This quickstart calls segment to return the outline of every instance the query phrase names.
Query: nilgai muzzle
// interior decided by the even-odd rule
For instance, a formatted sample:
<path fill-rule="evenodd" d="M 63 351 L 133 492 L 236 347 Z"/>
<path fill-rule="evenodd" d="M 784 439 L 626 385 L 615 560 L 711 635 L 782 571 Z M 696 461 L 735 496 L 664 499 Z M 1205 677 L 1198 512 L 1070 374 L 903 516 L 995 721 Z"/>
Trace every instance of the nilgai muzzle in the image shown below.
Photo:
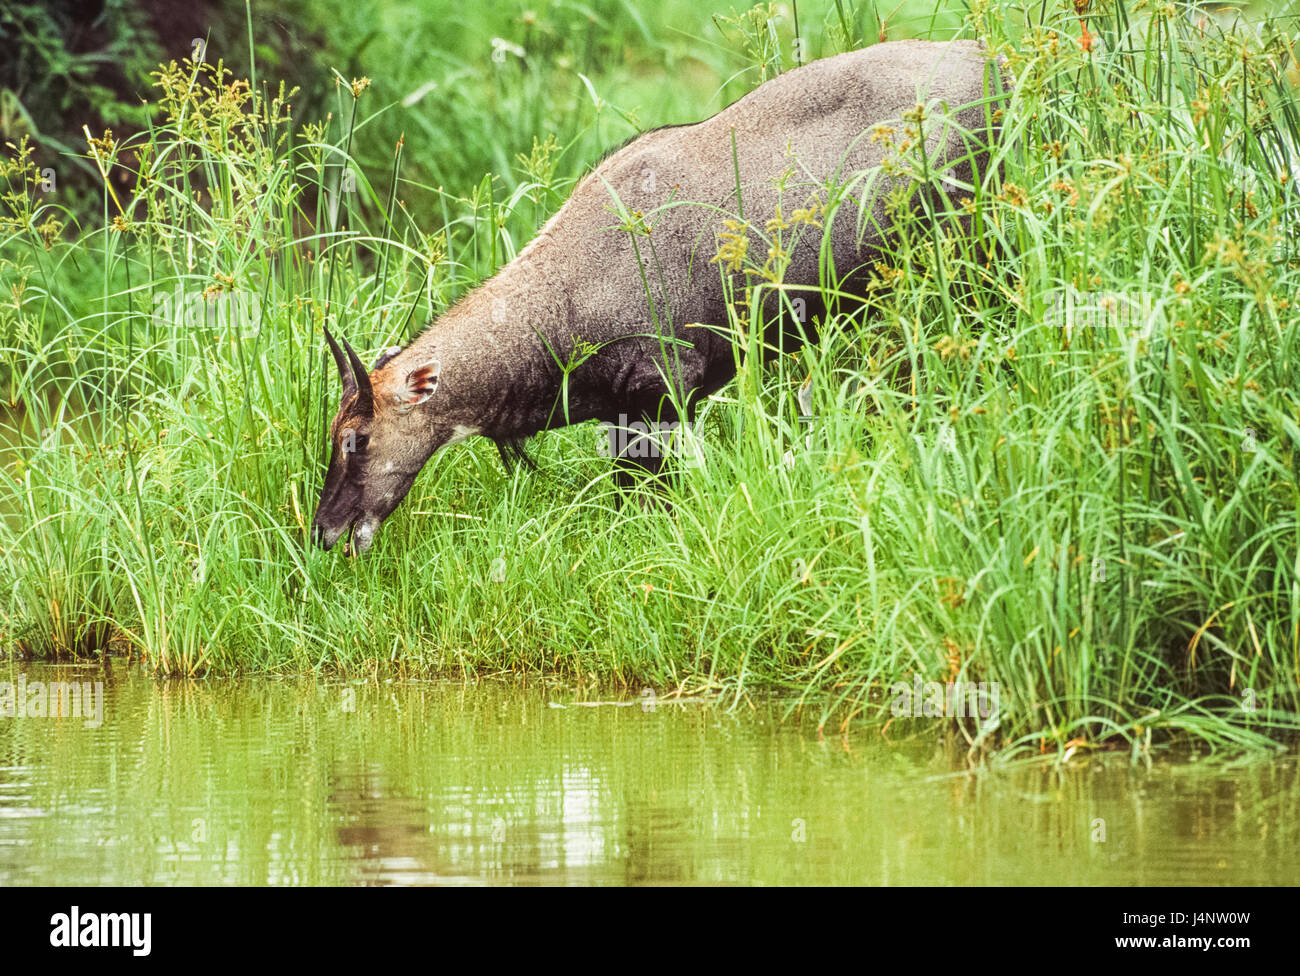
<path fill-rule="evenodd" d="M 961 197 L 973 195 L 989 155 L 1002 91 L 996 64 L 977 42 L 892 42 L 814 62 L 773 79 L 706 121 L 650 131 L 614 152 L 580 182 L 570 198 L 514 260 L 452 307 L 406 348 L 387 350 L 369 373 L 351 347 L 326 334 L 342 383 L 342 402 L 331 428 L 333 451 L 313 526 L 316 541 L 327 549 L 350 532 L 351 551 L 364 552 L 434 451 L 474 435 L 493 439 L 507 463 L 536 432 L 593 419 L 645 429 L 691 420 L 694 405 L 733 378 L 736 358 L 726 328 L 729 300 L 741 301 L 748 277 L 734 263 L 742 243 L 759 266 L 778 228 L 789 260 L 780 279 L 787 290 L 768 290 L 765 307 L 792 341 L 825 310 L 819 298 L 826 286 L 855 294 L 890 238 L 891 214 L 885 199 L 903 181 L 915 184 L 906 206 L 956 212 Z M 657 471 L 662 452 L 638 450 L 632 437 L 615 464 Z M 918 125 L 925 136 L 909 152 L 913 177 L 888 162 Z M 839 188 L 840 205 L 830 207 L 830 188 Z"/>

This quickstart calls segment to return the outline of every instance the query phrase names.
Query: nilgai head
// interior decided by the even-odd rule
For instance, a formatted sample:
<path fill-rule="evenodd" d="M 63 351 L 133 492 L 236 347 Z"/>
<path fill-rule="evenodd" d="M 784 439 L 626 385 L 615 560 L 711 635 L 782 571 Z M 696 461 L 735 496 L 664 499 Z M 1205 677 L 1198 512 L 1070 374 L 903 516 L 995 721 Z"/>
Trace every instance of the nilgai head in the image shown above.
<path fill-rule="evenodd" d="M 390 362 L 399 350 L 390 348 L 379 359 L 371 374 L 345 339 L 341 347 L 328 330 L 324 331 L 342 383 L 342 402 L 331 426 L 332 452 L 319 504 L 313 522 L 313 539 L 326 550 L 350 532 L 349 550 L 353 555 L 366 551 L 380 525 L 405 497 L 419 471 L 435 450 L 451 436 L 440 436 L 440 426 L 426 417 L 417 417 L 416 407 L 433 398 L 439 387 L 440 363 L 434 360 L 407 369 Z"/>

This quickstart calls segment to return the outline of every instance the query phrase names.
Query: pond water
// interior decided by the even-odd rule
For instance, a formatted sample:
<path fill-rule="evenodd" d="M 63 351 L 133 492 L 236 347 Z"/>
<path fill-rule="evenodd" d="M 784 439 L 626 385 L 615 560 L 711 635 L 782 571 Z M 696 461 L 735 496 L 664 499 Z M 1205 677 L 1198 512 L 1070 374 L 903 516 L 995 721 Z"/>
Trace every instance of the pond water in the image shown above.
<path fill-rule="evenodd" d="M 1132 766 L 1125 757 L 970 774 L 933 734 L 890 744 L 874 729 L 819 741 L 815 728 L 776 721 L 780 712 L 642 701 L 590 705 L 591 697 L 566 686 L 539 684 L 294 680 L 157 681 L 132 669 L 40 665 L 0 662 L 0 712 L 8 681 L 19 715 L 0 718 L 0 884 L 765 884 L 1286 884 L 1300 879 L 1300 781 L 1294 754 L 1233 768 L 1190 762 Z M 102 682 L 100 706 L 92 689 L 75 715 L 50 716 L 50 682 Z"/>

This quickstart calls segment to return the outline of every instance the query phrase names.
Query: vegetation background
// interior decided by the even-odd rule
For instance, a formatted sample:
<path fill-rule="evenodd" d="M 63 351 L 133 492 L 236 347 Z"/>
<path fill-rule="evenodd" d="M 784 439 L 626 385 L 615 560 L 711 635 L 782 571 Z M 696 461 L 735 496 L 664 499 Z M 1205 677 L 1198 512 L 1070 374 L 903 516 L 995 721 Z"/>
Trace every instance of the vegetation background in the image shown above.
<path fill-rule="evenodd" d="M 1298 275 L 1295 168 L 1300 139 L 1293 6 L 1081 0 L 764 4 L 746 10 L 692 3 L 193 2 L 103 2 L 0 6 L 0 126 L 9 151 L 0 174 L 0 514 L 0 648 L 45 658 L 127 651 L 163 675 L 393 668 L 408 674 L 517 672 L 715 695 L 729 705 L 771 692 L 821 722 L 888 721 L 894 681 L 998 681 L 997 721 L 954 721 L 973 747 L 1011 754 L 1187 740 L 1266 749 L 1294 734 L 1300 714 L 1300 546 L 1295 286 Z M 489 444 L 465 444 L 434 459 L 363 561 L 305 546 L 337 391 L 320 332 L 329 323 L 366 354 L 403 340 L 520 249 L 603 151 L 649 126 L 702 118 L 799 61 L 904 37 L 977 37 L 1006 57 L 1016 90 L 996 171 L 962 203 L 1002 253 L 995 269 L 930 213 L 908 221 L 864 312 L 845 316 L 814 345 L 763 370 L 753 356 L 698 424 L 705 465 L 681 472 L 670 509 L 619 504 L 593 426 L 539 438 L 539 473 L 503 473 Z M 737 315 L 737 348 L 757 352 L 756 329 Z"/>

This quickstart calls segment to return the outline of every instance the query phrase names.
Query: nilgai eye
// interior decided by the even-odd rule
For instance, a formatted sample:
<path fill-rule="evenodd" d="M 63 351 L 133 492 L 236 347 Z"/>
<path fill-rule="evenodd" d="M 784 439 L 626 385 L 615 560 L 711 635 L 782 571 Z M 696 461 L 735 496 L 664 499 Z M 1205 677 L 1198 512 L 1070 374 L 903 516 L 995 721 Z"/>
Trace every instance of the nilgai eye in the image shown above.
<path fill-rule="evenodd" d="M 360 452 L 364 452 L 368 444 L 368 435 L 358 433 L 349 428 L 342 431 L 339 441 L 338 447 L 345 459 L 349 455 Z"/>

